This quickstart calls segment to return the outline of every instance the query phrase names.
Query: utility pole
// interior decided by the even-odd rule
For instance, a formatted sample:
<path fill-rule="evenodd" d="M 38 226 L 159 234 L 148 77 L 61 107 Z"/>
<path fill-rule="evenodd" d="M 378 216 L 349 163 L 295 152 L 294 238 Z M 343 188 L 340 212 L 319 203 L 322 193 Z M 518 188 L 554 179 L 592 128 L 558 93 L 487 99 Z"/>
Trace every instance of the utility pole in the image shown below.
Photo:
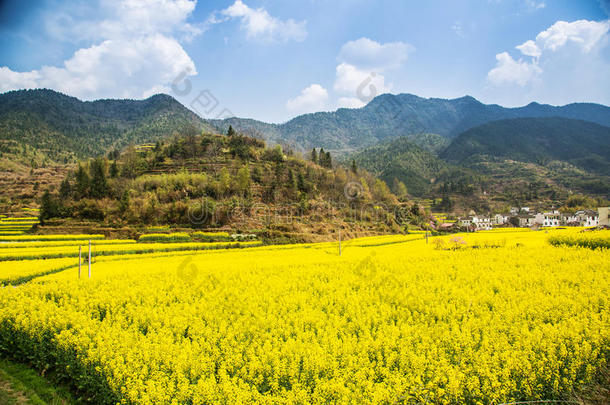
<path fill-rule="evenodd" d="M 343 255 L 342 254 L 341 237 L 341 230 L 339 230 L 339 256 Z"/>
<path fill-rule="evenodd" d="M 78 277 L 80 280 L 81 276 L 81 272 L 82 256 L 82 245 L 79 245 L 79 254 L 78 271 Z"/>
<path fill-rule="evenodd" d="M 89 244 L 88 259 L 88 277 L 91 278 L 91 240 L 89 240 Z"/>

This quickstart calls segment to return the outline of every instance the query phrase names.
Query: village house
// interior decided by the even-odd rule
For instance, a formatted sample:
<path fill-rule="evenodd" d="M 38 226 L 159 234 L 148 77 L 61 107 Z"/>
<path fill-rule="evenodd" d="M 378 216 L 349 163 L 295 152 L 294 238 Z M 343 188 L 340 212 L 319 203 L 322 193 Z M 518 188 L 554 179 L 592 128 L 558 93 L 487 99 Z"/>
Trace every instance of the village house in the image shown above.
<path fill-rule="evenodd" d="M 589 227 L 593 227 L 598 225 L 599 223 L 599 217 L 597 212 L 593 210 L 582 210 L 584 211 L 579 211 L 575 214 L 579 217 L 580 226 Z"/>
<path fill-rule="evenodd" d="M 556 227 L 560 225 L 560 220 L 561 214 L 557 211 L 551 211 L 553 212 L 537 213 L 535 216 L 535 222 L 541 226 L 546 227 Z"/>
<path fill-rule="evenodd" d="M 520 214 L 516 217 L 518 220 L 518 226 L 521 227 L 529 227 L 534 226 L 536 217 L 534 215 L 528 214 Z"/>
<path fill-rule="evenodd" d="M 580 220 L 577 214 L 562 214 L 561 217 L 560 224 L 563 226 L 579 226 L 580 224 Z"/>
<path fill-rule="evenodd" d="M 472 223 L 475 225 L 477 230 L 491 230 L 492 226 L 491 221 L 489 217 L 478 216 L 474 216 L 472 219 Z"/>

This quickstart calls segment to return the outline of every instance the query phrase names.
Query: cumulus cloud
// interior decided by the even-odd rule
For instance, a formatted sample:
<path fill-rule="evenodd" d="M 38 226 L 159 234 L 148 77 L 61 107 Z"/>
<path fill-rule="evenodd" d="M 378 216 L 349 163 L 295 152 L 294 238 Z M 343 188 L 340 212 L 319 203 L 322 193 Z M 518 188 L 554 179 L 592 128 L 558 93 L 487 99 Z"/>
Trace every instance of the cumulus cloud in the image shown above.
<path fill-rule="evenodd" d="M 572 22 L 559 21 L 537 35 L 534 40 L 529 40 L 515 47 L 522 56 L 514 59 L 507 51 L 496 55 L 497 65 L 488 72 L 487 79 L 493 86 L 508 87 L 513 86 L 528 87 L 528 97 L 551 103 L 563 103 L 577 100 L 592 101 L 607 103 L 610 99 L 610 79 L 607 73 L 610 69 L 607 56 L 608 44 L 610 37 L 610 21 L 596 21 L 581 20 Z"/>
<path fill-rule="evenodd" d="M 515 83 L 520 86 L 524 86 L 531 82 L 534 78 L 542 72 L 536 63 L 524 61 L 520 59 L 519 61 L 514 60 L 506 51 L 497 55 L 496 54 L 497 66 L 488 73 L 488 79 L 494 84 L 499 85 Z"/>
<path fill-rule="evenodd" d="M 272 16 L 263 8 L 252 9 L 240 0 L 236 0 L 232 5 L 219 13 L 225 18 L 219 18 L 213 14 L 208 21 L 211 24 L 225 21 L 228 19 L 239 19 L 241 26 L 249 39 L 267 42 L 284 42 L 293 41 L 300 42 L 304 41 L 307 36 L 306 21 L 296 22 L 292 18 L 284 21 Z"/>
<path fill-rule="evenodd" d="M 101 42 L 78 50 L 60 66 L 46 66 L 27 72 L 17 72 L 5 67 L 0 67 L 0 91 L 40 87 L 51 88 L 83 99 L 108 98 L 138 98 L 147 97 L 157 92 L 167 92 L 169 84 L 182 72 L 194 76 L 197 72 L 194 63 L 173 34 L 185 32 L 186 20 L 196 5 L 196 1 L 182 0 L 108 0 L 102 4 L 107 16 L 98 21 L 90 21 L 65 27 L 72 30 L 72 35 L 81 35 L 92 38 L 100 38 Z M 56 31 L 55 34 L 62 35 L 70 33 Z M 196 32 L 189 29 L 192 36 Z"/>
<path fill-rule="evenodd" d="M 328 92 L 325 88 L 318 84 L 313 84 L 302 90 L 300 95 L 286 102 L 286 106 L 289 111 L 301 114 L 314 112 L 322 110 L 325 108 L 328 100 Z"/>
<path fill-rule="evenodd" d="M 337 107 L 357 108 L 365 105 L 378 95 L 389 92 L 393 85 L 386 82 L 386 72 L 403 66 L 409 55 L 416 48 L 404 42 L 392 42 L 383 44 L 364 37 L 359 39 L 345 43 L 342 47 L 337 58 L 340 63 L 336 68 L 335 82 L 333 88 L 339 95 Z"/>
<path fill-rule="evenodd" d="M 352 94 L 365 103 L 369 101 L 377 95 L 385 93 L 389 91 L 391 86 L 386 84 L 384 75 L 373 72 L 368 72 L 346 63 L 342 63 L 336 67 L 336 77 L 334 85 L 334 90 L 342 94 Z"/>
<path fill-rule="evenodd" d="M 365 37 L 353 41 L 350 41 L 344 44 L 339 52 L 338 59 L 340 62 L 349 64 L 367 70 L 381 71 L 402 66 L 407 59 L 409 53 L 415 49 L 411 45 L 401 42 L 394 42 L 382 44 Z"/>
<path fill-rule="evenodd" d="M 559 21 L 546 30 L 538 34 L 536 38 L 536 43 L 540 44 L 541 48 L 555 51 L 569 43 L 575 44 L 583 52 L 588 53 L 602 41 L 607 38 L 608 31 L 610 30 L 610 22 L 606 21 L 599 22 L 583 20 L 579 20 L 571 23 L 563 21 Z"/>

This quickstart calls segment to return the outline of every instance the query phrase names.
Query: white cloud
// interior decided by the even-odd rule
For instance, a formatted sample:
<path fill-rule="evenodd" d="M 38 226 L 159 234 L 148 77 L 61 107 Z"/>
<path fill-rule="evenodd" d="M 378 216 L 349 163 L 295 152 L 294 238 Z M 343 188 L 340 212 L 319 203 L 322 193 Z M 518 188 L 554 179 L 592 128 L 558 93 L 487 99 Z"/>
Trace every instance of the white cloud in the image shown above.
<path fill-rule="evenodd" d="M 196 0 L 106 0 L 99 8 L 105 13 L 99 21 L 82 21 L 76 24 L 64 24 L 63 32 L 51 23 L 52 34 L 59 36 L 65 35 L 80 36 L 101 41 L 93 45 L 79 49 L 60 66 L 46 66 L 27 72 L 16 72 L 6 67 L 0 67 L 0 92 L 16 89 L 44 87 L 54 89 L 83 99 L 110 98 L 143 98 L 158 92 L 168 92 L 168 86 L 182 72 L 192 75 L 197 74 L 195 64 L 173 34 L 196 35 L 198 29 L 185 22 L 196 6 Z M 64 21 L 75 21 L 71 17 L 64 15 Z"/>
<path fill-rule="evenodd" d="M 264 8 L 260 8 L 254 9 L 249 7 L 240 0 L 236 0 L 234 4 L 220 12 L 226 19 L 219 19 L 213 14 L 208 21 L 210 23 L 217 23 L 225 21 L 227 19 L 236 18 L 240 19 L 241 27 L 245 31 L 248 38 L 254 40 L 259 40 L 265 42 L 284 42 L 293 41 L 300 42 L 304 41 L 307 36 L 306 21 L 297 22 L 292 19 L 283 21 L 270 15 Z"/>
<path fill-rule="evenodd" d="M 607 57 L 610 37 L 610 21 L 594 21 L 580 20 L 573 22 L 559 21 L 537 35 L 534 40 L 529 40 L 516 47 L 523 56 L 517 60 L 507 52 L 496 54 L 497 64 L 487 75 L 488 82 L 494 86 L 493 90 L 496 95 L 505 92 L 513 99 L 513 105 L 534 100 L 555 104 L 563 104 L 576 101 L 586 101 L 604 103 L 610 103 L 610 64 Z M 516 85 L 524 89 L 520 93 L 510 92 L 511 87 Z"/>
<path fill-rule="evenodd" d="M 542 9 L 546 7 L 546 3 L 542 1 L 528 0 L 526 0 L 526 4 L 528 8 L 535 11 L 536 10 Z"/>
<path fill-rule="evenodd" d="M 353 109 L 356 108 L 360 108 L 366 105 L 363 101 L 358 98 L 346 97 L 340 97 L 337 102 L 337 108 L 349 108 Z"/>
<path fill-rule="evenodd" d="M 409 54 L 416 49 L 412 46 L 403 42 L 394 42 L 382 44 L 368 38 L 363 37 L 346 43 L 342 46 L 337 58 L 340 63 L 336 68 L 336 74 L 333 88 L 339 96 L 337 103 L 337 107 L 357 108 L 365 105 L 377 96 L 390 91 L 393 85 L 385 82 L 387 71 L 401 67 L 407 59 Z"/>
<path fill-rule="evenodd" d="M 534 63 L 526 62 L 522 60 L 516 61 L 506 52 L 496 55 L 497 63 L 496 67 L 488 73 L 488 78 L 494 85 L 499 85 L 515 83 L 520 86 L 524 86 L 532 81 L 537 75 L 541 73 L 541 69 Z"/>
<path fill-rule="evenodd" d="M 64 62 L 62 67 L 43 66 L 42 68 L 28 72 L 14 72 L 7 68 L 0 69 L 0 90 L 5 91 L 13 89 L 42 87 L 54 89 L 83 99 L 104 98 L 140 98 L 150 96 L 153 89 L 167 90 L 167 84 L 171 83 L 181 72 L 186 71 L 190 75 L 196 74 L 195 64 L 176 40 L 159 34 L 131 40 L 107 40 L 98 45 L 76 51 L 72 57 Z"/>
<path fill-rule="evenodd" d="M 373 72 L 368 72 L 346 63 L 342 63 L 336 67 L 336 77 L 334 85 L 334 90 L 342 94 L 353 95 L 362 101 L 366 103 L 376 96 L 390 91 L 391 86 L 386 84 L 384 75 Z"/>
<path fill-rule="evenodd" d="M 546 30 L 538 34 L 536 38 L 536 42 L 541 48 L 555 51 L 569 43 L 575 44 L 584 52 L 588 53 L 603 40 L 607 38 L 608 31 L 610 30 L 610 21 L 595 22 L 595 21 L 580 20 L 571 23 L 563 21 L 559 21 Z"/>
<path fill-rule="evenodd" d="M 520 50 L 523 55 L 530 56 L 535 58 L 539 58 L 542 52 L 538 46 L 534 41 L 530 40 L 529 40 L 524 43 L 516 47 L 516 49 Z"/>
<path fill-rule="evenodd" d="M 325 88 L 318 84 L 313 84 L 302 90 L 300 95 L 286 102 L 286 106 L 289 111 L 301 114 L 319 111 L 324 109 L 326 106 L 328 98 L 328 92 Z"/>
<path fill-rule="evenodd" d="M 414 51 L 414 47 L 406 43 L 400 42 L 396 42 L 381 44 L 368 38 L 364 37 L 357 40 L 348 42 L 343 45 L 339 53 L 338 58 L 340 62 L 356 66 L 362 69 L 368 70 L 381 71 L 402 66 L 407 59 L 410 52 Z"/>

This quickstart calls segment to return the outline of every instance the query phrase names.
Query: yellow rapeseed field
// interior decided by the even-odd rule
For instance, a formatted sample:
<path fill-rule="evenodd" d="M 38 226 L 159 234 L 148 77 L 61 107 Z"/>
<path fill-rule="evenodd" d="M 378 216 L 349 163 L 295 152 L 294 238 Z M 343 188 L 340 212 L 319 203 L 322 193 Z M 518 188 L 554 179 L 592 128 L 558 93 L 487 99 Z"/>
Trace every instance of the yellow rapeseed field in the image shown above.
<path fill-rule="evenodd" d="M 0 288 L 0 351 L 73 382 L 90 402 L 102 404 L 262 404 L 382 403 L 497 404 L 515 401 L 562 399 L 589 382 L 610 359 L 610 252 L 606 249 L 591 249 L 575 246 L 552 246 L 547 240 L 552 235 L 575 234 L 580 230 L 462 234 L 426 240 L 423 234 L 369 238 L 343 242 L 340 257 L 338 243 L 255 247 L 243 250 L 220 250 L 159 256 L 106 257 L 94 264 L 93 277 L 78 279 L 73 270 L 57 272 L 14 287 Z"/>

